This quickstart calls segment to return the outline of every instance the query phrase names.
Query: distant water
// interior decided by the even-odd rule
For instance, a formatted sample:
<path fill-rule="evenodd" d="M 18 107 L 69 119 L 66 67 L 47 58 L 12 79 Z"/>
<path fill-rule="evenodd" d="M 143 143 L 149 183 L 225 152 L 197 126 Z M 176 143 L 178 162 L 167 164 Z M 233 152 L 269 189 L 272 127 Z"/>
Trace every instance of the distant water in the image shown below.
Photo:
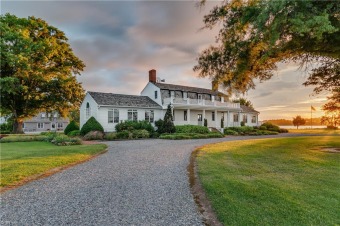
<path fill-rule="evenodd" d="M 324 129 L 327 127 L 324 125 L 318 126 L 314 125 L 311 127 L 314 129 Z M 290 126 L 279 126 L 280 128 L 291 129 L 296 129 L 296 126 L 292 126 L 294 125 Z M 309 126 L 307 125 L 303 125 L 305 126 L 299 126 L 299 129 L 311 129 L 311 128 L 310 124 Z"/>

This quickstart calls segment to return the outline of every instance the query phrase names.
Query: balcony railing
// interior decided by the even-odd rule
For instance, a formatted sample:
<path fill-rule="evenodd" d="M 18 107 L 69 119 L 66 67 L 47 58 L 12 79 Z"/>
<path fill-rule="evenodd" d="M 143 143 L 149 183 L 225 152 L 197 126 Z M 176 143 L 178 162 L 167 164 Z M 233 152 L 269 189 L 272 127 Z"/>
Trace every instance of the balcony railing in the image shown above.
<path fill-rule="evenodd" d="M 238 103 L 225 102 L 217 101 L 215 99 L 215 101 L 200 99 L 195 99 L 185 98 L 187 99 L 181 98 L 165 98 L 164 101 L 164 105 L 173 104 L 176 106 L 177 105 L 191 105 L 210 106 L 224 107 L 231 108 L 240 108 L 240 104 Z"/>

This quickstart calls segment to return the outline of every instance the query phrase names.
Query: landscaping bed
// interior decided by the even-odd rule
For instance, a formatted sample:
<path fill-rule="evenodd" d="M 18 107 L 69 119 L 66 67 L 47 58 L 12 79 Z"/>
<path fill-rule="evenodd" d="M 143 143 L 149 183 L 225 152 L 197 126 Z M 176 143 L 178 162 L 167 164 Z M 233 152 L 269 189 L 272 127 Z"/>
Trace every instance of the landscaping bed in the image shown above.
<path fill-rule="evenodd" d="M 313 137 L 277 138 L 229 142 L 207 145 L 199 149 L 196 161 L 199 179 L 217 217 L 223 225 L 337 225 L 340 221 L 338 211 L 340 196 L 340 181 L 334 178 L 340 178 L 340 155 L 336 152 L 325 152 L 324 147 L 332 148 L 340 147 L 340 141 L 338 137 L 324 136 Z"/>

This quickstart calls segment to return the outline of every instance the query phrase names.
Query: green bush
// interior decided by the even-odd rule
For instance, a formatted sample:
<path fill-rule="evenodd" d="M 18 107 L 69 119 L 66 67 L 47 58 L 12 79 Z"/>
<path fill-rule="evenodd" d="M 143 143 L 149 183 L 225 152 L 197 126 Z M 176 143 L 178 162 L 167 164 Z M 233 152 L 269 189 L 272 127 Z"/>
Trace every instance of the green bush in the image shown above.
<path fill-rule="evenodd" d="M 100 131 L 90 131 L 90 132 L 86 134 L 83 138 L 85 140 L 102 140 L 104 137 L 104 133 Z"/>
<path fill-rule="evenodd" d="M 10 131 L 2 130 L 1 132 L 0 130 L 0 134 L 10 134 L 11 132 Z"/>
<path fill-rule="evenodd" d="M 208 128 L 204 126 L 194 125 L 177 125 L 179 126 L 175 126 L 176 130 L 176 133 L 194 133 L 205 134 L 209 133 L 209 129 Z"/>
<path fill-rule="evenodd" d="M 204 120 L 204 126 L 207 127 L 208 127 L 208 122 L 206 118 Z"/>
<path fill-rule="evenodd" d="M 3 132 L 8 132 L 9 130 L 9 134 L 12 130 L 13 128 L 13 121 L 12 119 L 8 119 L 7 122 L 4 123 L 0 125 L 0 128 L 1 134 L 6 134 Z"/>
<path fill-rule="evenodd" d="M 236 132 L 240 135 L 245 135 L 255 130 L 253 127 L 247 126 L 243 126 L 241 127 L 228 127 L 224 129 L 227 130 L 232 130 Z"/>
<path fill-rule="evenodd" d="M 131 140 L 132 136 L 132 133 L 128 131 L 123 131 L 116 133 L 116 135 L 117 139 L 128 139 L 130 138 Z"/>
<path fill-rule="evenodd" d="M 72 131 L 67 134 L 69 137 L 73 137 L 80 136 L 80 130 L 74 130 Z"/>
<path fill-rule="evenodd" d="M 267 127 L 262 125 L 258 128 L 261 130 L 267 130 Z"/>
<path fill-rule="evenodd" d="M 207 134 L 207 137 L 210 138 L 223 138 L 224 136 L 224 135 L 218 132 L 214 132 Z"/>
<path fill-rule="evenodd" d="M 71 132 L 77 130 L 79 130 L 79 127 L 76 122 L 72 120 L 66 127 L 64 131 L 64 134 L 67 135 Z"/>
<path fill-rule="evenodd" d="M 245 126 L 245 122 L 243 121 L 241 121 L 240 125 L 243 126 Z"/>
<path fill-rule="evenodd" d="M 146 121 L 126 121 L 124 122 L 118 123 L 115 127 L 116 131 L 118 132 L 125 131 L 142 130 L 147 130 L 150 134 L 154 132 L 154 128 L 150 122 Z"/>
<path fill-rule="evenodd" d="M 280 128 L 277 126 L 269 122 L 265 122 L 267 123 L 263 123 L 261 126 L 261 127 L 264 126 L 268 129 L 266 130 L 273 131 L 279 132 Z"/>
<path fill-rule="evenodd" d="M 104 130 L 101 124 L 93 117 L 91 117 L 82 127 L 80 131 L 80 134 L 84 136 L 85 135 L 91 131 L 99 131 L 104 132 Z"/>
<path fill-rule="evenodd" d="M 283 128 L 280 128 L 279 131 L 279 133 L 288 133 L 288 130 Z"/>
<path fill-rule="evenodd" d="M 109 133 L 106 133 L 104 137 L 104 139 L 109 140 L 113 140 L 117 139 L 117 134 L 113 132 Z"/>
<path fill-rule="evenodd" d="M 147 130 L 143 129 L 144 130 L 136 130 L 132 131 L 133 137 L 134 138 L 149 138 L 150 136 L 149 132 Z"/>
<path fill-rule="evenodd" d="M 220 138 L 224 137 L 222 134 L 218 133 L 200 134 L 201 133 L 175 133 L 171 134 L 163 134 L 158 138 L 165 139 L 179 140 L 186 139 L 198 139 L 215 138 Z"/>
<path fill-rule="evenodd" d="M 224 132 L 225 135 L 238 135 L 238 132 L 234 131 L 235 130 L 225 129 Z"/>
<path fill-rule="evenodd" d="M 153 138 L 157 138 L 161 135 L 157 132 L 155 132 L 151 134 L 150 137 Z"/>
<path fill-rule="evenodd" d="M 58 134 L 58 135 L 54 137 L 54 139 L 50 142 L 52 143 L 59 146 L 74 145 L 78 145 L 82 143 L 80 139 L 78 138 L 71 138 L 66 135 L 60 134 Z"/>
<path fill-rule="evenodd" d="M 1 143 L 18 142 L 23 142 L 40 141 L 45 141 L 47 137 L 48 136 L 38 135 L 18 135 L 20 136 L 14 135 L 8 135 L 10 136 L 3 137 L 0 141 Z"/>

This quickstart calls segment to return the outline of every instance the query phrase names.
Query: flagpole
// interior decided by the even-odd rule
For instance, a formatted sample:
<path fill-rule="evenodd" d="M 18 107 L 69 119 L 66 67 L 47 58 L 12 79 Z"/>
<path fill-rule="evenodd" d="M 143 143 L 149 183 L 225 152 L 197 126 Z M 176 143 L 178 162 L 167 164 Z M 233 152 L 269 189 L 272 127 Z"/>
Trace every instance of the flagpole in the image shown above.
<path fill-rule="evenodd" d="M 312 128 L 312 104 L 311 106 L 311 130 Z"/>

